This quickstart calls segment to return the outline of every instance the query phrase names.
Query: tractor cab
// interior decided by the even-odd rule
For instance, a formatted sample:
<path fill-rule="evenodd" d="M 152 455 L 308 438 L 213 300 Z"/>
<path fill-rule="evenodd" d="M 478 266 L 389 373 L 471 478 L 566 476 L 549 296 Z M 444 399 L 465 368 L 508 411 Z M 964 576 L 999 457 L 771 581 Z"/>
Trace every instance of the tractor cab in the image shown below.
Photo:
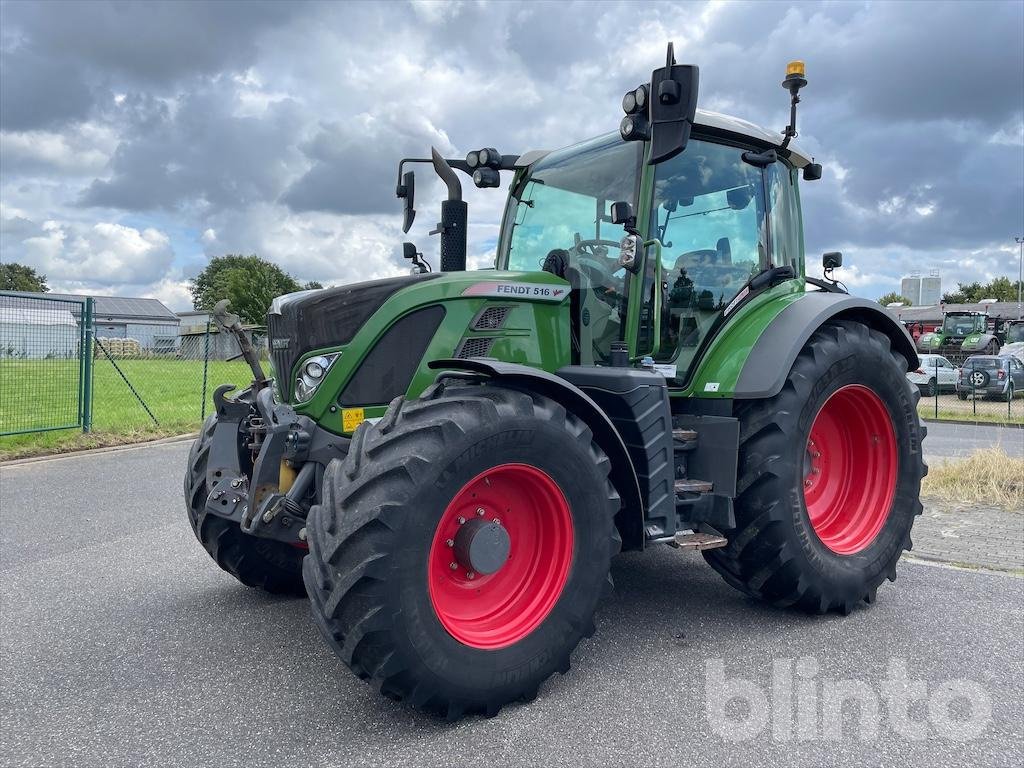
<path fill-rule="evenodd" d="M 963 338 L 972 334 L 984 332 L 987 328 L 988 318 L 986 314 L 977 312 L 950 312 L 943 318 L 942 333 L 949 337 Z"/>

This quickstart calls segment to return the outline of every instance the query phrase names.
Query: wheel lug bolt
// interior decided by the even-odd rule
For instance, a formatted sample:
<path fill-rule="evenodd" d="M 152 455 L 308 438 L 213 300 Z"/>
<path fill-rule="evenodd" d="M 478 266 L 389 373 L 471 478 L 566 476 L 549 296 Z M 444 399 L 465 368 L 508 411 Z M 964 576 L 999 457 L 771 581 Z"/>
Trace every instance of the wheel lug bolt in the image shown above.
<path fill-rule="evenodd" d="M 458 564 L 455 562 L 451 562 L 449 566 L 451 570 L 455 570 L 458 568 Z"/>
<path fill-rule="evenodd" d="M 819 452 L 816 452 L 812 453 L 812 458 L 814 458 L 816 459 L 821 457 L 821 453 Z"/>
<path fill-rule="evenodd" d="M 447 539 L 445 544 L 449 547 L 453 547 L 454 545 L 454 540 L 452 539 Z"/>
<path fill-rule="evenodd" d="M 497 525 L 500 525 L 501 523 L 500 519 L 498 518 L 494 518 L 492 522 Z"/>
<path fill-rule="evenodd" d="M 485 512 L 483 508 L 477 508 L 476 513 L 478 516 L 482 516 L 486 513 Z"/>
<path fill-rule="evenodd" d="M 466 574 L 467 579 L 472 580 L 476 577 L 475 576 L 474 572 L 470 571 Z"/>
<path fill-rule="evenodd" d="M 466 519 L 465 518 L 460 516 L 457 520 L 459 525 L 462 525 L 466 523 Z"/>
<path fill-rule="evenodd" d="M 812 473 L 816 475 L 819 474 L 820 474 L 820 469 L 816 467 L 812 469 Z"/>

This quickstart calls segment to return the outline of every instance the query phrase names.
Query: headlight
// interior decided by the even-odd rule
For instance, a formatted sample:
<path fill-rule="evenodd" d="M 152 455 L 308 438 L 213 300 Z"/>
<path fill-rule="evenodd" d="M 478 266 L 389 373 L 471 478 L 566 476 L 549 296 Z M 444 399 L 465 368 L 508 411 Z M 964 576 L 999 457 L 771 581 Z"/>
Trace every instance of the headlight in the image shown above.
<path fill-rule="evenodd" d="M 312 398 L 330 368 L 341 353 L 332 353 L 332 354 L 313 357 L 303 363 L 295 383 L 295 398 L 297 403 L 304 403 Z"/>

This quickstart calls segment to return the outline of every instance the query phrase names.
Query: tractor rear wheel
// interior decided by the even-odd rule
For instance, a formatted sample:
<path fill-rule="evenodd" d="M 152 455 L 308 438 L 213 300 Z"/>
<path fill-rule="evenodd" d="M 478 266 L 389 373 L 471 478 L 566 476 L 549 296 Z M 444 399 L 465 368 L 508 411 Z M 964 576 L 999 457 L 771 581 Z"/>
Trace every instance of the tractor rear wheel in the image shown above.
<path fill-rule="evenodd" d="M 305 594 L 301 574 L 301 562 L 307 551 L 281 542 L 245 535 L 236 522 L 205 512 L 208 492 L 206 484 L 207 463 L 216 425 L 216 415 L 211 415 L 204 424 L 190 451 L 184 485 L 187 518 L 196 537 L 213 560 L 225 571 L 247 586 L 258 588 L 274 594 L 301 596 Z"/>
<path fill-rule="evenodd" d="M 332 462 L 326 471 L 323 502 L 312 509 L 306 530 L 311 552 L 303 567 L 315 621 L 338 656 L 358 675 L 389 697 L 453 719 L 469 713 L 495 714 L 508 701 L 533 699 L 543 681 L 556 672 L 568 671 L 571 651 L 594 631 L 593 616 L 600 597 L 610 586 L 610 559 L 621 547 L 613 519 L 620 503 L 608 478 L 610 463 L 584 424 L 551 399 L 494 384 L 432 387 L 419 401 L 396 400 L 378 424 L 358 427 L 346 458 Z"/>
<path fill-rule="evenodd" d="M 859 601 L 874 602 L 877 587 L 887 578 L 896 580 L 896 564 L 903 550 L 911 548 L 910 532 L 915 516 L 920 514 L 919 488 L 925 472 L 921 444 L 925 432 L 915 409 L 921 393 L 906 380 L 907 361 L 892 349 L 888 337 L 859 323 L 835 320 L 815 332 L 798 355 L 781 393 L 770 399 L 743 403 L 736 410 L 741 423 L 739 492 L 735 501 L 736 529 L 722 531 L 730 541 L 727 547 L 704 552 L 706 559 L 732 586 L 778 606 L 794 606 L 813 613 L 835 611 L 848 614 Z"/>

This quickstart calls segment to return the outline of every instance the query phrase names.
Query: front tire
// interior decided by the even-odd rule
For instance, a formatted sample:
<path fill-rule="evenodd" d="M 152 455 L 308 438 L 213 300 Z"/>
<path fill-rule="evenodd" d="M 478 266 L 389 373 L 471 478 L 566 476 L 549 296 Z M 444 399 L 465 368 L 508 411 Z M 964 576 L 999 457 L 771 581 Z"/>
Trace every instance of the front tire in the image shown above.
<path fill-rule="evenodd" d="M 211 415 L 205 422 L 190 451 L 184 485 L 186 512 L 189 523 L 197 539 L 218 566 L 244 584 L 274 594 L 297 596 L 305 596 L 301 573 L 301 564 L 306 551 L 281 542 L 245 535 L 236 522 L 206 513 L 208 491 L 206 483 L 207 463 L 216 425 L 216 415 Z"/>
<path fill-rule="evenodd" d="M 903 550 L 911 548 L 910 532 L 915 516 L 922 512 L 919 496 L 921 480 L 926 471 L 920 446 L 925 433 L 915 409 L 921 393 L 905 379 L 906 359 L 892 350 L 887 336 L 856 322 L 836 321 L 817 329 L 799 354 L 781 392 L 771 399 L 741 403 L 736 411 L 740 421 L 740 475 L 735 503 L 736 527 L 723 532 L 730 541 L 727 547 L 704 552 L 707 561 L 731 584 L 747 594 L 779 606 L 794 606 L 812 613 L 849 612 L 861 601 L 874 602 L 877 587 L 887 578 L 896 580 L 896 564 Z"/>
<path fill-rule="evenodd" d="M 620 501 L 608 478 L 610 462 L 581 421 L 547 398 L 500 385 L 436 387 L 417 401 L 395 400 L 381 422 L 359 426 L 345 461 L 333 461 L 326 472 L 324 499 L 310 513 L 308 528 L 310 552 L 303 570 L 315 620 L 331 647 L 350 669 L 389 697 L 453 719 L 474 711 L 493 716 L 508 701 L 533 699 L 543 681 L 556 672 L 568 671 L 570 655 L 580 640 L 594 632 L 593 616 L 600 596 L 610 588 L 610 559 L 621 545 L 613 523 Z"/>

